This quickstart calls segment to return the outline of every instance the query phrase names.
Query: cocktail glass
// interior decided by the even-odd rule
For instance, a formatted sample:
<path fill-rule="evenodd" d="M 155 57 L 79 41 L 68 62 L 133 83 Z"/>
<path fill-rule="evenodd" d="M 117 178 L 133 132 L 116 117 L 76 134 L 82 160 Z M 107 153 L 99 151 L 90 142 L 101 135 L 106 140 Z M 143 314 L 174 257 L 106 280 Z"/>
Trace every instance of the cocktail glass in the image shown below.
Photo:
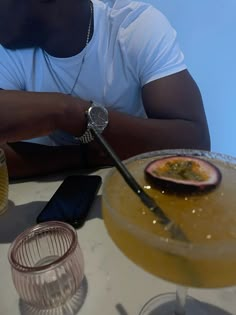
<path fill-rule="evenodd" d="M 111 170 L 105 180 L 103 194 L 103 217 L 110 236 L 127 257 L 147 271 L 161 278 L 177 284 L 177 293 L 158 295 L 146 303 L 139 315 L 186 315 L 186 301 L 188 305 L 189 314 L 204 314 L 201 303 L 187 296 L 187 287 L 204 288 L 217 288 L 236 285 L 236 213 L 235 209 L 236 199 L 235 189 L 236 185 L 236 158 L 211 152 L 194 150 L 162 150 L 139 155 L 125 161 L 126 166 L 137 181 L 156 201 L 169 218 L 177 224 L 187 237 L 187 241 L 173 239 L 167 230 L 159 224 L 156 216 L 142 204 L 140 200 L 125 182 L 116 169 Z M 144 176 L 144 169 L 151 161 L 173 155 L 184 155 L 197 157 L 209 161 L 217 166 L 223 176 L 219 186 L 207 192 L 203 191 L 194 192 L 171 193 L 153 186 Z"/>

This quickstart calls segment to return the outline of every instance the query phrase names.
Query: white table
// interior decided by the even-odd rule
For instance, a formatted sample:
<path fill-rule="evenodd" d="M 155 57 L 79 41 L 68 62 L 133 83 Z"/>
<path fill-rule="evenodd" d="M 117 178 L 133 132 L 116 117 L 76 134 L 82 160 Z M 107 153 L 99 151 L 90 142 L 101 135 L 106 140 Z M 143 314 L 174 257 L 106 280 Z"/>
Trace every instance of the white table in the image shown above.
<path fill-rule="evenodd" d="M 78 313 L 80 315 L 138 315 L 141 308 L 152 296 L 167 292 L 174 291 L 175 287 L 173 284 L 163 281 L 147 273 L 126 258 L 117 248 L 109 237 L 104 225 L 101 214 L 101 196 L 99 195 L 94 204 L 89 217 L 84 226 L 78 230 L 79 241 L 84 255 L 85 263 L 85 273 L 88 289 L 84 302 Z M 53 177 L 33 180 L 25 182 L 17 182 L 10 185 L 9 198 L 9 209 L 4 215 L 0 216 L 0 315 L 29 315 L 19 303 L 19 299 L 12 282 L 9 263 L 7 257 L 9 245 L 18 234 L 26 228 L 34 224 L 38 214 L 56 190 L 62 181 L 63 177 L 59 178 Z M 227 315 L 231 314 L 236 315 L 236 288 L 232 288 L 221 290 L 199 290 L 191 289 L 189 292 L 190 295 L 214 306 L 209 307 L 208 315 Z M 103 169 L 95 173 L 104 177 L 108 170 Z M 39 312 L 40 315 L 44 314 Z"/>

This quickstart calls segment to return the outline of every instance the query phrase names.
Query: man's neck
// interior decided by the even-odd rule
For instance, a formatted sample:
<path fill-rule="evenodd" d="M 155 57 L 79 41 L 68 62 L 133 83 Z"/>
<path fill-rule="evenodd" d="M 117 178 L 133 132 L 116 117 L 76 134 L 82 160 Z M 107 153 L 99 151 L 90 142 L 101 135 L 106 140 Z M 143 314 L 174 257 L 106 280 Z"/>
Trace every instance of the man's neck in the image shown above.
<path fill-rule="evenodd" d="M 74 10 L 72 10 L 70 17 L 67 12 L 64 17 L 55 17 L 50 26 L 47 38 L 41 48 L 45 50 L 49 54 L 56 57 L 63 58 L 69 57 L 77 54 L 81 52 L 85 47 L 89 28 L 90 19 L 92 18 L 91 28 L 90 33 L 90 39 L 93 33 L 93 16 L 91 16 L 92 12 L 90 8 L 90 1 L 84 3 Z"/>

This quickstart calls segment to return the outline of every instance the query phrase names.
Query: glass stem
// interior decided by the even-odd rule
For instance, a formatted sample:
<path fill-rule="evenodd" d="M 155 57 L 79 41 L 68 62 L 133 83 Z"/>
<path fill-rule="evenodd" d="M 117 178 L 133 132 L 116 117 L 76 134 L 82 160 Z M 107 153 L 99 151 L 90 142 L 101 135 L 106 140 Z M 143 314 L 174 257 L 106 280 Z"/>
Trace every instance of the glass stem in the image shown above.
<path fill-rule="evenodd" d="M 177 286 L 176 291 L 176 301 L 174 313 L 176 315 L 185 315 L 186 313 L 186 306 L 187 292 L 188 288 L 183 286 Z"/>

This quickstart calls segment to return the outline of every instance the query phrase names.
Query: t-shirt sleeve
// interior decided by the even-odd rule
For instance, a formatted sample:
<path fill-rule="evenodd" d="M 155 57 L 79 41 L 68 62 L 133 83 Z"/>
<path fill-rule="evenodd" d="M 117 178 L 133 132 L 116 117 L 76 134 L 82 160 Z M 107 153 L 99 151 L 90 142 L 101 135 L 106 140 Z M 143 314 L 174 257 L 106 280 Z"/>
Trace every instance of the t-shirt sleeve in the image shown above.
<path fill-rule="evenodd" d="M 143 86 L 149 82 L 184 70 L 186 67 L 184 60 L 184 56 L 177 42 L 177 34 L 170 24 L 166 17 L 159 11 L 150 6 L 144 10 L 137 16 L 132 19 L 127 28 L 123 30 L 123 42 L 124 48 L 136 75 L 138 76 L 141 86 Z"/>
<path fill-rule="evenodd" d="M 23 82 L 21 64 L 18 59 L 18 54 L 13 51 L 6 49 L 0 45 L 0 89 L 11 90 L 24 90 L 24 84 Z"/>

